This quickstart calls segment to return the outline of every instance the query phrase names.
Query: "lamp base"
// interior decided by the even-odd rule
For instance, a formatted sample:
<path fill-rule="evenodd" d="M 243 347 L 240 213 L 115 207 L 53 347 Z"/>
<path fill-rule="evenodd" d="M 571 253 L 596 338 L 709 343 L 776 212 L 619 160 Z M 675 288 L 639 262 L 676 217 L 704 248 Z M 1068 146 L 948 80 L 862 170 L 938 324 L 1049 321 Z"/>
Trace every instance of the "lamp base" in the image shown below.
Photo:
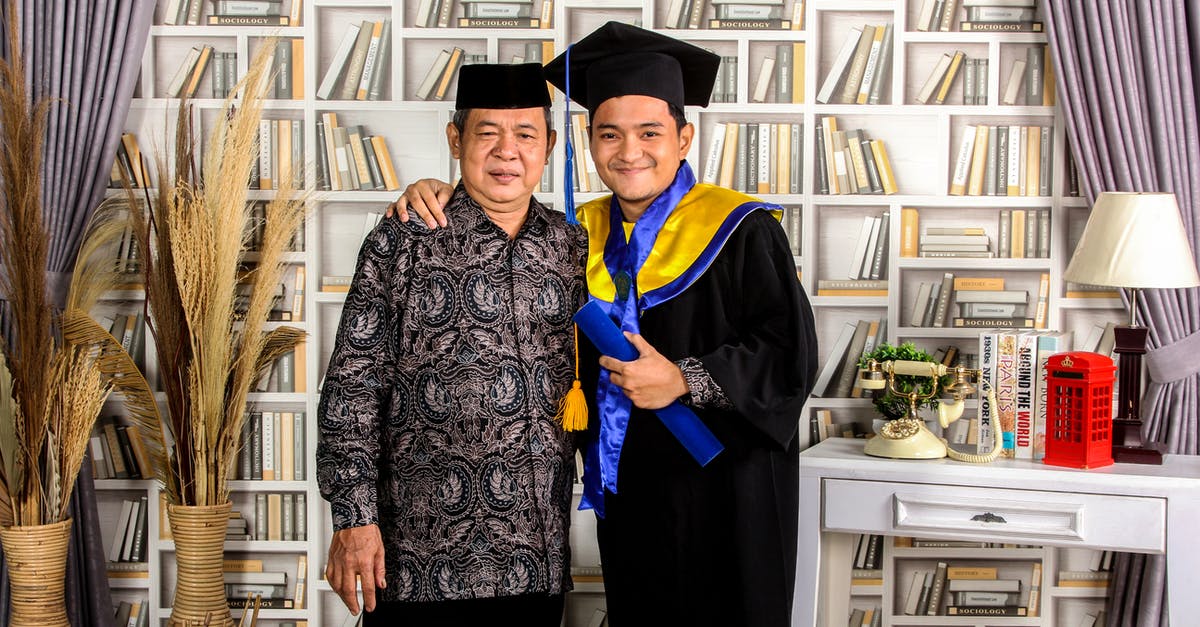
<path fill-rule="evenodd" d="M 1140 448 L 1120 446 L 1115 446 L 1112 448 L 1113 460 L 1118 463 L 1127 463 L 1153 465 L 1161 465 L 1163 462 L 1163 455 L 1161 451 L 1156 448 Z"/>
<path fill-rule="evenodd" d="M 1122 419 L 1118 418 L 1113 421 L 1112 455 L 1115 462 L 1157 465 L 1161 465 L 1163 452 L 1160 444 L 1143 442 L 1141 435 L 1142 421 L 1137 419 Z"/>

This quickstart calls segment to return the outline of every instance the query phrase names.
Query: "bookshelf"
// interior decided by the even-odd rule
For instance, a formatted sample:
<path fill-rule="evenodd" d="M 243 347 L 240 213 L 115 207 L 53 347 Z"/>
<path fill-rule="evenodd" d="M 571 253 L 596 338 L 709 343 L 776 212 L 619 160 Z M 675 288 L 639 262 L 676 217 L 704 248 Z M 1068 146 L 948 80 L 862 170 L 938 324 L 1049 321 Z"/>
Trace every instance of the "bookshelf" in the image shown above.
<path fill-rule="evenodd" d="M 958 275 L 1001 276 L 1026 288 L 1042 273 L 1050 274 L 1049 328 L 1082 332 L 1119 316 L 1119 300 L 1067 297 L 1061 273 L 1088 212 L 1083 200 L 1067 194 L 1064 132 L 1055 106 L 1000 105 L 1010 66 L 1032 46 L 1046 43 L 1044 33 L 926 32 L 915 27 L 925 0 L 783 0 L 781 15 L 794 23 L 798 4 L 803 28 L 751 30 L 671 27 L 673 0 L 557 0 L 550 5 L 548 28 L 443 28 L 418 26 L 425 3 L 420 0 L 305 0 L 288 26 L 206 25 L 213 6 L 201 1 L 200 25 L 174 24 L 168 13 L 181 2 L 161 0 L 125 130 L 138 134 L 144 154 L 163 148 L 178 100 L 168 97 L 173 80 L 193 47 L 212 46 L 212 53 L 236 54 L 231 66 L 240 77 L 254 53 L 270 35 L 294 39 L 292 97 L 271 99 L 264 117 L 298 123 L 305 183 L 317 188 L 321 156 L 316 122 L 333 113 L 342 127 L 358 126 L 384 139 L 400 185 L 423 177 L 452 178 L 455 170 L 442 131 L 452 116 L 455 84 L 451 80 L 441 101 L 416 98 L 430 68 L 444 49 L 506 63 L 539 47 L 544 60 L 610 19 L 658 29 L 711 50 L 733 62 L 722 71 L 721 101 L 686 113 L 699 132 L 688 160 L 700 176 L 719 126 L 757 125 L 789 136 L 787 187 L 779 185 L 783 163 L 766 163 L 768 188 L 759 196 L 785 206 L 785 224 L 801 278 L 815 309 L 822 364 L 845 324 L 863 319 L 886 320 L 889 341 L 911 340 L 926 348 L 952 343 L 967 351 L 978 331 L 916 327 L 907 324 L 916 288 L 950 270 Z M 235 481 L 234 507 L 250 510 L 255 492 L 304 493 L 308 532 L 305 540 L 230 542 L 231 558 L 262 558 L 267 568 L 289 572 L 288 594 L 294 594 L 298 556 L 307 556 L 304 609 L 270 610 L 261 617 L 268 626 L 308 620 L 309 625 L 340 625 L 346 612 L 321 577 L 331 531 L 327 506 L 319 497 L 313 470 L 316 433 L 317 388 L 332 348 L 345 292 L 322 289 L 324 278 L 351 275 L 368 213 L 382 211 L 397 191 L 319 191 L 312 199 L 303 250 L 288 259 L 306 270 L 300 325 L 309 335 L 303 370 L 306 392 L 252 394 L 250 412 L 304 412 L 306 473 L 303 481 Z M 1014 197 L 949 195 L 956 153 L 965 125 L 1047 126 L 1052 132 L 1050 195 Z M 900 221 L 902 208 L 917 208 L 924 226 L 984 226 L 993 237 L 1000 209 L 1048 209 L 1052 236 L 1048 257 L 1036 259 L 929 259 L 900 257 Z M 829 116 L 843 129 L 857 129 L 885 144 L 897 186 L 896 194 L 821 194 L 815 129 Z M 118 518 L 123 500 L 148 497 L 148 579 L 112 578 L 115 600 L 139 595 L 149 601 L 151 625 L 161 624 L 169 611 L 174 559 L 170 542 L 160 540 L 158 489 L 147 480 L 99 480 L 101 514 L 107 522 Z M 892 24 L 892 55 L 875 104 L 818 104 L 814 101 L 852 27 Z M 389 55 L 377 99 L 320 98 L 316 95 L 352 26 L 390 20 Z M 843 278 L 864 219 L 886 213 L 888 226 L 881 268 L 887 296 L 817 296 L 819 281 Z M 964 104 L 961 77 L 950 86 L 943 104 L 916 104 L 916 97 L 940 56 L 955 50 L 987 62 L 986 104 Z M 836 420 L 869 425 L 873 412 L 868 399 L 813 398 L 800 416 L 802 438 L 815 411 L 830 410 Z M 194 122 L 202 134 L 212 127 L 220 107 L 211 67 L 194 86 Z M 587 625 L 602 602 L 602 585 L 584 581 L 568 599 L 567 624 Z M 572 542 L 577 567 L 598 566 L 590 513 L 578 513 L 574 518 Z M 547 186 L 537 196 L 552 207 L 562 208 L 564 152 L 554 151 Z M 555 93 L 554 124 L 562 132 L 563 97 Z M 717 17 L 711 1 L 697 17 L 699 27 Z M 450 24 L 463 14 L 462 3 L 454 3 Z M 577 204 L 598 196 L 598 192 L 579 192 Z M 269 199 L 273 192 L 255 190 L 250 199 Z M 785 47 L 791 54 L 792 73 L 785 72 Z M 791 79 L 790 90 L 780 90 L 780 79 Z M 152 350 L 146 367 L 153 383 Z M 116 400 L 105 415 L 120 411 Z"/>

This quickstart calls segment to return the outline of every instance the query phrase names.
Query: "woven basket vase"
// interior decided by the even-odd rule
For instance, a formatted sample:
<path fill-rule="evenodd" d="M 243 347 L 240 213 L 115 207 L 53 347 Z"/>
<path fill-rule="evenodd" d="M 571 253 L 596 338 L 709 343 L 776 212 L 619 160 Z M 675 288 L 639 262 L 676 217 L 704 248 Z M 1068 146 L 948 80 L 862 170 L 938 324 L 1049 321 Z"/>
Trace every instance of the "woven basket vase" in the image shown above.
<path fill-rule="evenodd" d="M 65 573 L 71 525 L 70 519 L 54 524 L 31 526 L 16 526 L 0 529 L 0 535 L 11 585 L 11 613 L 9 623 L 12 627 L 69 627 L 65 606 Z"/>
<path fill-rule="evenodd" d="M 167 510 L 170 527 L 174 538 L 177 567 L 177 580 L 171 616 L 168 623 L 170 627 L 205 625 L 212 627 L 231 627 L 234 623 L 227 603 L 223 574 L 224 543 L 231 502 L 215 506 L 190 506 L 168 505 Z"/>

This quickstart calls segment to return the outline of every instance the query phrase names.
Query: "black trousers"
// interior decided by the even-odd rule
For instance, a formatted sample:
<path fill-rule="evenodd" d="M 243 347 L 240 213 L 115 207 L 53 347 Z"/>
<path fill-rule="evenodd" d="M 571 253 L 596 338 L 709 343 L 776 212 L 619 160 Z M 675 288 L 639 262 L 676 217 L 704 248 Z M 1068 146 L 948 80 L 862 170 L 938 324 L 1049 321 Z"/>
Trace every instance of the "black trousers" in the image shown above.
<path fill-rule="evenodd" d="M 478 627 L 482 625 L 511 625 L 525 627 L 560 627 L 564 605 L 564 595 L 529 594 L 516 596 L 432 602 L 378 602 L 374 612 L 364 614 L 363 627 Z"/>

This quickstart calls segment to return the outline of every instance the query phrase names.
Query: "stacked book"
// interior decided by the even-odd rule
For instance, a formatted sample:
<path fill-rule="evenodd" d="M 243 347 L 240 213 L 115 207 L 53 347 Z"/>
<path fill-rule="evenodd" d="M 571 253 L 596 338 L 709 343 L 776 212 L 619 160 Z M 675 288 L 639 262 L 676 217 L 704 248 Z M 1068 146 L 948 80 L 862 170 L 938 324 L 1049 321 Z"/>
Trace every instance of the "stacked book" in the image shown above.
<path fill-rule="evenodd" d="M 823 104 L 885 104 L 891 102 L 887 90 L 892 75 L 893 37 L 893 24 L 865 25 L 851 29 L 834 59 L 833 65 L 821 84 L 816 97 L 817 102 Z"/>
<path fill-rule="evenodd" d="M 363 190 L 396 190 L 400 188 L 384 136 L 368 135 L 363 126 L 338 127 L 337 113 L 326 112 L 317 120 L 317 182 L 321 189 L 336 191 Z"/>
<path fill-rule="evenodd" d="M 794 1 L 791 13 L 786 11 L 783 0 L 737 0 L 733 2 L 726 0 L 708 0 L 714 7 L 714 18 L 708 20 L 707 27 L 711 29 L 756 30 L 785 30 L 802 28 L 804 4 L 802 0 Z M 669 4 L 668 24 L 674 23 L 675 27 L 682 28 L 679 24 L 683 18 L 687 17 L 687 27 L 692 28 L 692 15 L 698 5 L 703 12 L 703 0 L 691 0 L 686 11 L 680 10 L 676 14 L 670 11 L 675 8 L 676 3 Z"/>
<path fill-rule="evenodd" d="M 990 258 L 995 256 L 991 248 L 991 240 L 982 227 L 927 227 L 919 240 L 919 256 L 924 257 L 957 257 Z"/>
<path fill-rule="evenodd" d="M 296 583 L 291 598 L 287 592 L 287 571 L 264 571 L 262 560 L 249 559 L 237 560 L 225 560 L 224 576 L 227 600 L 230 608 L 257 607 L 264 609 L 303 609 L 303 603 L 307 573 L 307 557 L 302 553 L 298 558 Z"/>
<path fill-rule="evenodd" d="M 1044 23 L 1036 19 L 1036 0 L 962 0 L 966 19 L 959 22 L 959 30 L 966 32 L 1044 32 Z"/>
<path fill-rule="evenodd" d="M 946 606 L 943 613 L 939 607 L 927 608 L 927 615 L 970 616 L 1037 616 L 1040 598 L 1041 562 L 1034 562 L 1032 566 L 1030 590 L 1025 604 L 1021 603 L 1022 580 L 1017 578 L 1000 579 L 997 567 L 977 566 L 945 567 Z M 940 570 L 944 563 L 939 565 Z"/>
<path fill-rule="evenodd" d="M 549 28 L 553 10 L 552 0 L 546 0 L 536 3 L 532 0 L 460 0 L 463 6 L 463 16 L 457 19 L 458 27 L 477 28 Z M 426 15 L 424 24 L 420 24 L 422 15 L 420 9 L 425 8 L 425 1 L 419 5 L 418 24 L 425 26 L 434 26 L 428 23 L 431 17 L 437 17 L 436 26 L 444 27 L 449 25 L 449 15 L 445 15 L 445 8 L 453 0 L 441 0 L 441 5 L 436 16 Z"/>
<path fill-rule="evenodd" d="M 949 189 L 949 195 L 1049 196 L 1051 188 L 1053 128 L 1046 126 L 998 126 L 981 124 L 964 126 Z"/>
<path fill-rule="evenodd" d="M 349 24 L 315 93 L 318 99 L 359 100 L 382 100 L 389 70 L 391 39 L 391 19 L 379 21 L 364 21 L 359 24 Z"/>
<path fill-rule="evenodd" d="M 1035 305 L 1035 311 L 1029 311 L 1029 293 L 1025 290 L 1004 289 L 1004 279 L 1000 277 L 961 277 L 955 280 L 951 274 L 951 283 L 955 286 L 951 297 L 958 307 L 958 317 L 953 318 L 952 326 L 962 328 L 1045 328 L 1045 303 L 1040 299 Z M 1040 282 L 1044 282 L 1048 292 L 1048 274 L 1043 273 Z"/>
<path fill-rule="evenodd" d="M 890 159 L 883 141 L 870 139 L 865 130 L 839 130 L 836 118 L 832 116 L 825 116 L 818 119 L 815 131 L 815 149 L 817 161 L 815 175 L 818 194 L 894 194 L 899 190 L 892 171 Z"/>
<path fill-rule="evenodd" d="M 799 124 L 781 123 L 743 123 L 730 121 L 715 123 L 711 131 L 702 182 L 752 194 L 800 194 L 802 164 L 803 125 Z"/>
<path fill-rule="evenodd" d="M 302 5 L 301 0 L 291 0 L 290 11 L 284 13 L 282 0 L 211 0 L 213 11 L 206 22 L 210 25 L 282 26 L 299 26 L 299 18 Z"/>

